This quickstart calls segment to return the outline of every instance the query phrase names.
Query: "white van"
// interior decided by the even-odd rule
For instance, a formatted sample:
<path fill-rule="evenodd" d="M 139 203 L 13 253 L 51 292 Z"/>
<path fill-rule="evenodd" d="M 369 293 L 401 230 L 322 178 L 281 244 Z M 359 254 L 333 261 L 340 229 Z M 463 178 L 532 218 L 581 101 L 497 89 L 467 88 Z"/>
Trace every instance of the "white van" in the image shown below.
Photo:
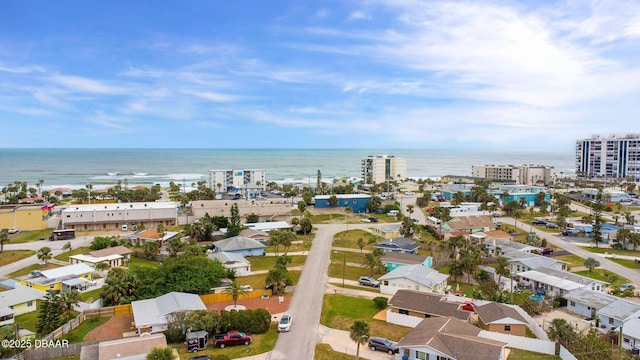
<path fill-rule="evenodd" d="M 123 224 L 121 228 L 123 232 L 129 231 L 128 230 L 128 226 L 127 224 Z"/>
<path fill-rule="evenodd" d="M 396 216 L 400 213 L 399 212 L 398 210 L 389 210 L 391 211 L 387 212 L 387 215 L 390 216 Z"/>

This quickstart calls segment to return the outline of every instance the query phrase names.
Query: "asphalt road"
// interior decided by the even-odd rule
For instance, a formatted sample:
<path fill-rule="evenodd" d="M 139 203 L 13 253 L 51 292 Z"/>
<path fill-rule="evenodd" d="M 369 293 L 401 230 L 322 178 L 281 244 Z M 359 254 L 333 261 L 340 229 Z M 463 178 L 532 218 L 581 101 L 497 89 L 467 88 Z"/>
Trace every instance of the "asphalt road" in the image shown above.
<path fill-rule="evenodd" d="M 564 249 L 574 254 L 583 258 L 594 257 L 601 263 L 600 267 L 626 278 L 638 288 L 639 286 L 640 274 L 640 270 L 631 269 L 618 264 L 587 250 L 580 246 L 576 245 L 557 236 L 533 227 L 533 231 L 542 238 L 546 239 L 548 243 Z M 517 227 L 523 230 L 530 231 L 532 227 L 528 224 L 522 224 L 522 222 L 518 221 Z M 501 218 L 501 222 L 514 225 L 515 221 L 513 218 Z"/>

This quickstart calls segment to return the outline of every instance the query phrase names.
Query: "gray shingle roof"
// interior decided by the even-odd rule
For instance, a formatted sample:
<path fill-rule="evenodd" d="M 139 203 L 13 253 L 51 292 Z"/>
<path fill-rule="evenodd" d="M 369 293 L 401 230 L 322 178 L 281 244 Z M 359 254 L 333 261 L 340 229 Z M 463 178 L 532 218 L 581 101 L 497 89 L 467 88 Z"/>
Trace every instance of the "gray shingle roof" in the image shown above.
<path fill-rule="evenodd" d="M 213 243 L 218 251 L 230 251 L 249 250 L 253 249 L 264 248 L 265 245 L 253 239 L 242 236 L 233 237 L 216 241 Z"/>
<path fill-rule="evenodd" d="M 476 307 L 476 312 L 481 320 L 486 324 L 488 324 L 502 320 L 508 320 L 512 323 L 518 323 L 527 324 L 527 322 L 518 312 L 518 311 L 506 305 L 494 302 L 492 302 Z M 501 323 L 506 323 L 503 321 L 501 321 Z"/>
<path fill-rule="evenodd" d="M 443 296 L 434 294 L 409 290 L 398 290 L 394 296 L 388 302 L 389 305 L 395 308 L 413 311 L 434 316 L 452 316 L 463 320 L 467 320 L 472 312 L 459 309 L 462 304 L 449 302 Z"/>
<path fill-rule="evenodd" d="M 439 273 L 438 271 L 419 264 L 414 265 L 409 265 L 401 266 L 393 270 L 379 278 L 379 281 L 397 279 L 406 279 L 418 283 L 418 284 L 432 288 L 434 284 L 440 283 L 449 278 L 449 275 Z"/>

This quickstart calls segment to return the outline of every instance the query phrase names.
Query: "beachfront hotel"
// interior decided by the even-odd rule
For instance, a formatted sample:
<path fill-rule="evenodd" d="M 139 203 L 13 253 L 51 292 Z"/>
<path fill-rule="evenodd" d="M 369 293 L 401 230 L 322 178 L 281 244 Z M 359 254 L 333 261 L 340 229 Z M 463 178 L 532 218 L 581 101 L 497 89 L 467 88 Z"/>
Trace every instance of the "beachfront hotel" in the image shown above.
<path fill-rule="evenodd" d="M 258 170 L 246 169 L 244 170 L 234 169 L 232 170 L 209 170 L 209 187 L 218 193 L 222 193 L 230 191 L 237 192 L 249 193 L 249 194 L 266 190 L 267 181 L 266 180 L 266 170 Z"/>
<path fill-rule="evenodd" d="M 474 178 L 480 178 L 516 184 L 517 185 L 529 185 L 548 184 L 553 180 L 554 174 L 554 168 L 550 166 L 525 164 L 520 166 L 508 165 L 476 165 L 472 166 L 472 173 Z"/>
<path fill-rule="evenodd" d="M 589 177 L 633 178 L 636 181 L 640 180 L 640 134 L 629 134 L 624 136 L 612 135 L 606 138 L 599 135 L 595 135 L 590 138 L 576 141 L 576 172 L 579 177 Z"/>
<path fill-rule="evenodd" d="M 363 180 L 365 184 L 375 184 L 395 180 L 402 180 L 407 178 L 407 164 L 406 159 L 388 155 L 376 155 L 378 156 L 369 155 L 361 160 L 361 172 Z"/>

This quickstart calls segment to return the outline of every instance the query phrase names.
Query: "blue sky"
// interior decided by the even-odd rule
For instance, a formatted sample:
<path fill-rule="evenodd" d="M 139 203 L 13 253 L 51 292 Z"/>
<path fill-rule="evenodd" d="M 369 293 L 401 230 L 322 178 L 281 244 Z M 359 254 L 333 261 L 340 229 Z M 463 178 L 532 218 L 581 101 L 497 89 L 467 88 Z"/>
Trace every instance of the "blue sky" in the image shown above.
<path fill-rule="evenodd" d="M 640 1 L 452 1 L 448 2 L 401 0 L 361 1 L 52 1 L 3 0 L 0 15 L 0 116 L 3 136 L 0 147 L 273 148 L 447 148 L 573 151 L 576 139 L 597 135 L 640 133 Z"/>

